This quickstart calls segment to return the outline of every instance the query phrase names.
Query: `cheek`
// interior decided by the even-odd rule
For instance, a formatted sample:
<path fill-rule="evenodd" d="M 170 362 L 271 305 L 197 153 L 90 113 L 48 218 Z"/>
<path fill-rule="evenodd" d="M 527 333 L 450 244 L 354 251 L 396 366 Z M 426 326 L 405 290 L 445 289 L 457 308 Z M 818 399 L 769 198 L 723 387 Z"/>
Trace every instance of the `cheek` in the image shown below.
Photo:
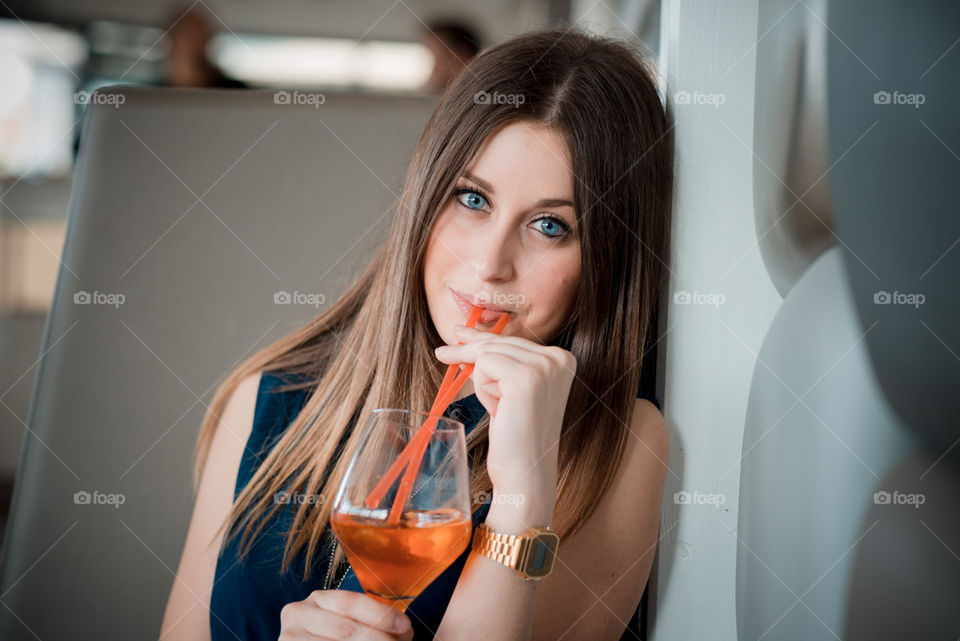
<path fill-rule="evenodd" d="M 458 242 L 459 234 L 450 216 L 445 215 L 446 210 L 439 215 L 432 229 L 425 253 L 424 264 L 424 278 L 429 289 L 431 285 L 439 283 L 442 285 L 442 280 L 449 272 L 449 268 L 461 261 L 461 257 L 454 252 L 457 247 L 462 247 L 463 243 Z"/>
<path fill-rule="evenodd" d="M 579 251 L 570 255 L 551 262 L 543 261 L 537 266 L 536 273 L 531 275 L 524 287 L 530 297 L 531 309 L 535 310 L 536 319 L 531 319 L 538 324 L 547 325 L 562 324 L 563 320 L 571 310 L 579 287 L 580 274 Z"/>

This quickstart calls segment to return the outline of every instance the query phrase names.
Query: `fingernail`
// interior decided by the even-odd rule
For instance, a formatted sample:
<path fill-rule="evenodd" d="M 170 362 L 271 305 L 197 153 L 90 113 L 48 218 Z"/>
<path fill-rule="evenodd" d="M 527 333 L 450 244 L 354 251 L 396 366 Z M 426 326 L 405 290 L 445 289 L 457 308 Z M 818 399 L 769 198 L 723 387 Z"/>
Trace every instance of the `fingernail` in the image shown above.
<path fill-rule="evenodd" d="M 404 633 L 410 628 L 410 624 L 409 620 L 405 617 L 398 617 L 395 623 L 395 628 L 397 632 Z"/>

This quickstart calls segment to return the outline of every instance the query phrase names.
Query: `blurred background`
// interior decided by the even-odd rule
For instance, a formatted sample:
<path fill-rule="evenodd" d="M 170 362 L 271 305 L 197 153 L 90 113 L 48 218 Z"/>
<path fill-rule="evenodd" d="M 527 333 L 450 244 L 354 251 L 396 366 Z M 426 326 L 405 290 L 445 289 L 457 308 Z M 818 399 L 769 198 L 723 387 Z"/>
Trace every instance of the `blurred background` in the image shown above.
<path fill-rule="evenodd" d="M 649 367 L 672 439 L 654 567 L 635 616 L 624 622 L 624 640 L 960 639 L 960 430 L 960 300 L 955 292 L 960 273 L 960 84 L 960 4 L 950 0 L 445 0 L 303 1 L 0 0 L 0 536 L 0 639 L 137 638 L 155 635 L 180 553 L 194 497 L 186 469 L 207 400 L 237 360 L 302 325 L 336 297 L 382 236 L 414 142 L 445 87 L 477 51 L 532 28 L 572 25 L 632 42 L 648 54 L 675 127 L 677 190 L 667 277 L 644 373 Z M 90 489 L 125 497 L 122 509 L 77 500 Z M 289 292 L 310 292 L 317 304 L 290 304 Z M 322 112 L 302 102 L 289 96 L 326 98 Z"/>
<path fill-rule="evenodd" d="M 496 0 L 480 4 L 466 0 L 369 2 L 287 2 L 282 9 L 268 3 L 246 1 L 192 2 L 42 0 L 2 3 L 0 13 L 0 357 L 0 532 L 5 522 L 36 370 L 46 312 L 52 299 L 60 260 L 82 119 L 91 94 L 97 87 L 120 83 L 145 86 L 320 89 L 327 93 L 338 91 L 380 93 L 439 93 L 479 48 L 517 33 L 575 17 L 600 29 L 647 35 L 651 49 L 656 50 L 658 2 L 604 3 Z"/>

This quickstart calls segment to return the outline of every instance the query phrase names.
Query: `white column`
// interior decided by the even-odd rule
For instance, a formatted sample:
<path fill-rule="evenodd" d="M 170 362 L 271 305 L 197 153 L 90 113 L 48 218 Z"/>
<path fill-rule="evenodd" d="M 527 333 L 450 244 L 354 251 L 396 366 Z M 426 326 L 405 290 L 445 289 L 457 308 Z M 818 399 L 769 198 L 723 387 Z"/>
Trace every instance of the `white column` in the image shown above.
<path fill-rule="evenodd" d="M 735 608 L 739 466 L 746 406 L 756 353 L 782 300 L 770 281 L 757 247 L 752 189 L 755 59 L 759 0 L 664 0 L 661 16 L 661 65 L 667 94 L 674 108 L 677 155 L 677 202 L 673 227 L 673 250 L 666 316 L 659 331 L 670 331 L 665 340 L 664 407 L 672 438 L 671 467 L 665 491 L 656 574 L 651 583 L 651 641 L 689 640 L 736 641 Z M 675 503 L 677 492 L 685 492 L 692 503 Z"/>

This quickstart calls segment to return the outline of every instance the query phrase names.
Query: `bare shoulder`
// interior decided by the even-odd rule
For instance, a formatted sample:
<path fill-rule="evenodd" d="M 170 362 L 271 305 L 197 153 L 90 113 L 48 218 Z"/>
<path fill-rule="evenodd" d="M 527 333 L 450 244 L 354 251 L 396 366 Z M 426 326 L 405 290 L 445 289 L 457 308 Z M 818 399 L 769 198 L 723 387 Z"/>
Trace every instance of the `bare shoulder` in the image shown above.
<path fill-rule="evenodd" d="M 625 532 L 615 524 L 631 520 L 634 527 L 649 533 L 657 528 L 662 494 L 667 476 L 670 472 L 670 438 L 665 420 L 659 409 L 648 400 L 639 398 L 634 401 L 633 410 L 629 420 L 629 433 L 624 452 L 610 489 L 600 502 L 602 516 L 598 514 L 598 520 L 613 531 Z"/>
<path fill-rule="evenodd" d="M 197 506 L 214 507 L 209 503 L 216 502 L 216 513 L 224 512 L 232 506 L 234 487 L 242 455 L 252 430 L 256 403 L 261 377 L 259 372 L 243 378 L 227 399 L 218 418 L 216 428 L 198 488 Z M 194 521 L 199 516 L 195 508 Z"/>
<path fill-rule="evenodd" d="M 181 558 L 166 607 L 162 625 L 162 636 L 175 641 L 179 639 L 209 639 L 209 607 L 217 560 L 223 536 L 217 532 L 228 516 L 233 504 L 234 490 L 242 454 L 251 433 L 260 381 L 260 372 L 243 379 L 229 396 L 217 420 L 216 428 L 202 473 Z"/>
<path fill-rule="evenodd" d="M 233 392 L 227 402 L 227 406 L 234 405 L 233 409 L 241 411 L 245 414 L 249 414 L 252 420 L 253 413 L 262 375 L 260 371 L 243 378 Z"/>
<path fill-rule="evenodd" d="M 542 582 L 538 595 L 533 634 L 534 641 L 562 638 L 572 641 L 616 640 L 620 638 L 645 589 L 658 541 L 660 511 L 666 476 L 669 472 L 669 438 L 663 415 L 649 400 L 636 399 L 631 414 L 622 429 L 630 431 L 624 454 L 610 486 L 583 527 L 560 544 L 553 573 Z"/>
<path fill-rule="evenodd" d="M 218 419 L 215 432 L 201 482 L 200 492 L 205 481 L 222 481 L 224 476 L 231 477 L 231 481 L 235 479 L 244 447 L 251 434 L 257 397 L 262 373 L 258 372 L 243 378 L 228 398 Z M 208 475 L 215 478 L 207 479 Z"/>
<path fill-rule="evenodd" d="M 642 461 L 648 455 L 663 463 L 665 473 L 669 465 L 669 434 L 664 417 L 659 409 L 649 400 L 637 398 L 634 403 L 633 413 L 631 417 L 630 428 L 633 438 L 630 439 L 634 447 L 640 447 L 648 451 L 645 455 L 643 451 L 630 453 L 635 457 L 639 457 Z M 633 457 L 624 456 L 624 462 L 628 461 Z M 628 453 L 631 447 L 628 445 Z"/>

